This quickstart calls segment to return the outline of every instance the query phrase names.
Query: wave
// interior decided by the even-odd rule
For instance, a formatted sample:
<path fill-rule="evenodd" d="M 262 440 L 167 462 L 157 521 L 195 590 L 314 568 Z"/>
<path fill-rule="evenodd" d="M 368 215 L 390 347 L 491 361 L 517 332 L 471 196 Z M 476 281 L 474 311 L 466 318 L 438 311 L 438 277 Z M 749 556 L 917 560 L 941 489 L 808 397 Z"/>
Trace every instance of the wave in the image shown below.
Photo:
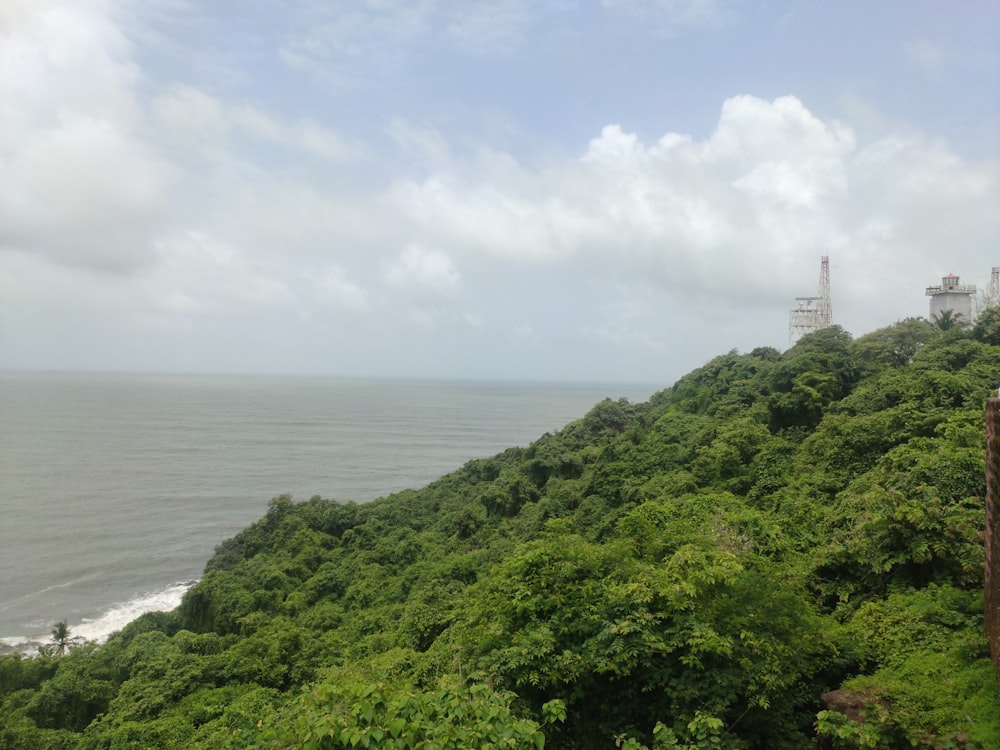
<path fill-rule="evenodd" d="M 173 610 L 180 604 L 185 592 L 198 581 L 175 582 L 162 589 L 144 593 L 125 601 L 113 605 L 100 615 L 94 618 L 85 618 L 78 623 L 69 623 L 70 635 L 81 640 L 104 643 L 110 635 L 120 630 L 130 622 L 148 612 Z M 49 633 L 36 636 L 20 636 L 0 637 L 0 653 L 17 651 L 26 654 L 32 654 L 37 651 L 37 647 L 49 643 L 51 639 Z"/>

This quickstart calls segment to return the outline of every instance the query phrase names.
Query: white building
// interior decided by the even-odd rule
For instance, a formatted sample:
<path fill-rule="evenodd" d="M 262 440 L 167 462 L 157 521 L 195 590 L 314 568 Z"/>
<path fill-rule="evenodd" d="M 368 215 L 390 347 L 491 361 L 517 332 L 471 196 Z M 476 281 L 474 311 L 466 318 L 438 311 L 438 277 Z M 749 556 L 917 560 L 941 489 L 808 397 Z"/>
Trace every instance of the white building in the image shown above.
<path fill-rule="evenodd" d="M 950 274 L 942 278 L 941 286 L 929 286 L 926 290 L 926 295 L 931 297 L 929 317 L 932 322 L 938 318 L 943 311 L 950 310 L 955 315 L 959 316 L 958 321 L 960 325 L 969 326 L 973 321 L 973 310 L 972 303 L 976 290 L 975 285 L 962 285 L 958 275 Z"/>

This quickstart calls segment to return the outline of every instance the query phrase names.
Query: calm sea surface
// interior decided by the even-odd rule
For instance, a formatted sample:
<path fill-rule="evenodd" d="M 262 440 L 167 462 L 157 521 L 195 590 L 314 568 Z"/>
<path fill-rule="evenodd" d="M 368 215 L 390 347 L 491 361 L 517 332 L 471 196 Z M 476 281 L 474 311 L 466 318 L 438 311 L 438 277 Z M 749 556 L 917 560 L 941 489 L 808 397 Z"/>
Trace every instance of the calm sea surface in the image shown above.
<path fill-rule="evenodd" d="M 146 610 L 173 608 L 200 573 L 216 545 L 265 514 L 270 498 L 288 492 L 300 501 L 316 495 L 342 500 L 366 501 L 407 488 L 418 488 L 474 458 L 491 456 L 510 446 L 523 445 L 580 417 L 603 397 L 644 401 L 657 389 L 650 385 L 572 385 L 281 377 L 0 374 L 0 648 L 31 648 L 58 620 L 67 619 L 75 634 L 100 640 Z"/>

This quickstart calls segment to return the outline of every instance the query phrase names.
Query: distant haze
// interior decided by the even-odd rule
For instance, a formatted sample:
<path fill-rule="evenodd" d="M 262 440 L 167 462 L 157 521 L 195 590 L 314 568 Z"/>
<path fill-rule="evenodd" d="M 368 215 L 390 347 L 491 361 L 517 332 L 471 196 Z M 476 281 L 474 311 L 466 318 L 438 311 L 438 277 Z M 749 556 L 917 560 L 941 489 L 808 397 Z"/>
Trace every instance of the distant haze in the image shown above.
<path fill-rule="evenodd" d="M 996 2 L 745 2 L 714 0 L 273 2 L 201 3 L 184 0 L 6 0 L 0 4 L 0 368 L 182 372 L 238 372 L 603 381 L 669 382 L 721 351 L 788 344 L 788 311 L 796 297 L 816 294 L 820 255 L 830 255 L 834 320 L 856 336 L 929 309 L 923 289 L 950 272 L 984 289 L 1000 256 L 1000 7 Z"/>

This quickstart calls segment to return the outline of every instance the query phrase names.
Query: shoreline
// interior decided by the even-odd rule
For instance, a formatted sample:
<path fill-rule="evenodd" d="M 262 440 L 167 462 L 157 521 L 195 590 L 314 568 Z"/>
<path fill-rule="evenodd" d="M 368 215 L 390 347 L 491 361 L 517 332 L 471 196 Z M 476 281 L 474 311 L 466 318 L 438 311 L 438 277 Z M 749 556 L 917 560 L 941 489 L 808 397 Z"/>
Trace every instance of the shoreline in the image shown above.
<path fill-rule="evenodd" d="M 113 604 L 95 618 L 84 618 L 80 623 L 70 623 L 68 627 L 72 637 L 81 639 L 81 642 L 103 644 L 113 634 L 121 630 L 128 624 L 144 614 L 160 611 L 168 612 L 178 608 L 184 595 L 198 581 L 198 579 L 173 583 L 162 589 L 146 592 L 123 602 Z M 49 631 L 41 634 L 0 636 L 0 656 L 16 654 L 31 658 L 37 656 L 38 648 L 52 642 Z"/>

